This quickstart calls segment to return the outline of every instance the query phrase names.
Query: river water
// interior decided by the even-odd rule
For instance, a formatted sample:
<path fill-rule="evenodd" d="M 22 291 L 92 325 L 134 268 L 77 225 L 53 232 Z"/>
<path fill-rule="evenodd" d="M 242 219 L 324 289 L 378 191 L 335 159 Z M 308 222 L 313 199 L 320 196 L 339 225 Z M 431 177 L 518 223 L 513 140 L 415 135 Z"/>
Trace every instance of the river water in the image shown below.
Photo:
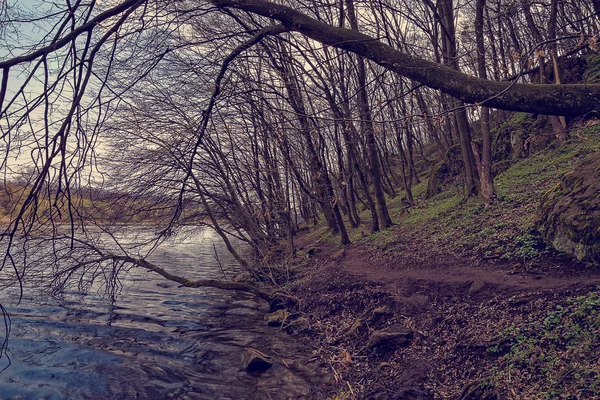
<path fill-rule="evenodd" d="M 183 288 L 149 272 L 135 271 L 123 278 L 123 289 L 115 302 L 99 293 L 64 293 L 59 297 L 42 296 L 31 290 L 26 290 L 20 305 L 10 304 L 14 294 L 3 292 L 3 304 L 11 315 L 12 331 L 9 341 L 9 357 L 0 358 L 0 369 L 6 367 L 0 374 L 0 399 L 310 399 L 320 397 L 311 390 L 311 382 L 318 373 L 296 343 L 296 339 L 265 325 L 263 318 L 268 306 L 248 293 L 202 288 Z M 222 278 L 223 274 L 214 256 L 213 242 L 221 243 L 211 232 L 206 231 L 193 237 L 169 240 L 155 251 L 150 260 L 165 267 L 168 271 L 192 278 Z M 257 348 L 272 356 L 275 361 L 273 368 L 261 374 L 250 374 L 241 369 L 240 356 L 245 347 Z M 233 259 L 217 244 L 220 261 L 226 267 L 234 265 Z"/>

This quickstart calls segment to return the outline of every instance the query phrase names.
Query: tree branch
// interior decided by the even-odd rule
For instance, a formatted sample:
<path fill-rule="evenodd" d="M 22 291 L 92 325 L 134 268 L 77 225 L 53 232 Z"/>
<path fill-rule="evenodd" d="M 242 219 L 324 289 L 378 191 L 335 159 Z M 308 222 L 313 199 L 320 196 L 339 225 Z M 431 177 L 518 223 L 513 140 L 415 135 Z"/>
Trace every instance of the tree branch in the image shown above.
<path fill-rule="evenodd" d="M 135 9 L 145 3 L 147 0 L 128 0 L 100 14 L 88 22 L 73 30 L 67 35 L 61 39 L 54 42 L 31 53 L 0 62 L 0 69 L 7 69 L 18 64 L 32 61 L 39 57 L 53 52 L 67 45 L 73 40 L 83 33 L 90 32 L 98 25 L 104 21 L 125 11 L 131 8 Z"/>
<path fill-rule="evenodd" d="M 477 103 L 485 106 L 508 110 L 529 112 L 550 115 L 577 116 L 592 113 L 597 114 L 600 107 L 600 85 L 548 85 L 518 84 L 485 80 L 468 75 L 442 65 L 406 54 L 387 45 L 370 36 L 354 31 L 325 24 L 289 7 L 262 0 L 209 0 L 219 8 L 230 7 L 278 20 L 290 30 L 299 32 L 316 41 L 358 54 L 398 74 L 419 82 L 434 89 L 438 89 L 467 103 Z"/>
<path fill-rule="evenodd" d="M 143 259 L 137 259 L 132 257 L 126 256 L 111 255 L 106 257 L 105 260 L 119 261 L 132 264 L 138 267 L 146 269 L 156 273 L 168 280 L 178 283 L 183 286 L 192 288 L 205 287 L 212 287 L 224 290 L 236 290 L 245 291 L 256 295 L 264 299 L 268 299 L 271 297 L 268 293 L 248 284 L 236 282 L 229 282 L 210 279 L 203 279 L 193 281 L 180 276 L 171 274 L 162 268 L 150 262 Z"/>

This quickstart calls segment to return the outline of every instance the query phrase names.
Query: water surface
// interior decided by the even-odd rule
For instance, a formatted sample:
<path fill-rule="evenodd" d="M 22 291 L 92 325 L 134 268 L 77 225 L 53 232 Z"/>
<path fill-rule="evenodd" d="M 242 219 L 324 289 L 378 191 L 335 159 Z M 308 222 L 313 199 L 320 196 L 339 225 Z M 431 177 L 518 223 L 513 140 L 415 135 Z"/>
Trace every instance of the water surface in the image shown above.
<path fill-rule="evenodd" d="M 279 399 L 312 398 L 307 370 L 313 369 L 310 364 L 304 369 L 305 354 L 295 346 L 295 339 L 264 325 L 263 316 L 267 307 L 262 301 L 247 293 L 206 288 L 182 288 L 150 272 L 134 271 L 123 278 L 123 291 L 114 302 L 100 293 L 64 293 L 59 297 L 42 296 L 31 290 L 25 290 L 25 296 L 19 305 L 10 304 L 15 293 L 3 292 L 3 302 L 11 315 L 12 329 L 9 344 L 10 366 L 7 358 L 0 359 L 0 368 L 7 367 L 0 375 L 0 397 L 18 399 Z M 223 278 L 223 273 L 215 259 L 213 242 L 217 244 L 220 262 L 228 269 L 235 264 L 213 233 L 206 232 L 190 238 L 173 239 L 159 247 L 150 259 L 170 272 L 196 279 L 201 278 Z M 240 357 L 244 347 L 255 347 L 272 355 L 277 362 L 269 371 L 260 375 L 249 374 L 241 369 Z"/>

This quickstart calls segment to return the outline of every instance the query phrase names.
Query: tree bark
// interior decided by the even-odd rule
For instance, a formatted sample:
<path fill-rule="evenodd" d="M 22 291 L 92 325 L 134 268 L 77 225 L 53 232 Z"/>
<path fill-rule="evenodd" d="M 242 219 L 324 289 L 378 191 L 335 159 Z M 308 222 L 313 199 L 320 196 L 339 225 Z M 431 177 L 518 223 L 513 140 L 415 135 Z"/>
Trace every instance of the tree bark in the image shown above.
<path fill-rule="evenodd" d="M 465 171 L 466 196 L 471 196 L 476 195 L 478 177 L 476 165 L 471 145 L 471 134 L 470 127 L 464 103 L 459 100 L 454 100 L 452 103 L 455 110 L 453 116 L 458 135 L 459 143 Z M 457 58 L 458 54 L 456 43 L 455 30 L 453 12 L 452 0 L 440 0 L 437 4 L 437 9 L 442 30 L 442 46 L 445 64 L 459 72 L 460 70 Z"/>

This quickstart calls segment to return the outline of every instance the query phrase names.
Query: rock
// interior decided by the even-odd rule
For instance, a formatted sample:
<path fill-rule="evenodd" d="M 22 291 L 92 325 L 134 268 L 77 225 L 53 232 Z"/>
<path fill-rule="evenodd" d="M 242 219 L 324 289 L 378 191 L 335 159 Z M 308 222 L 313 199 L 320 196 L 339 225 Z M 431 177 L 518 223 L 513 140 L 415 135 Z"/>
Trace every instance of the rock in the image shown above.
<path fill-rule="evenodd" d="M 536 300 L 540 298 L 540 296 L 538 295 L 529 295 L 531 296 L 526 296 L 522 297 L 514 298 L 509 299 L 509 304 L 514 305 L 512 306 L 517 306 L 529 303 Z"/>
<path fill-rule="evenodd" d="M 433 197 L 442 191 L 443 187 L 448 183 L 453 181 L 461 172 L 464 164 L 461 157 L 460 148 L 458 145 L 454 145 L 447 150 L 443 161 L 433 166 L 429 174 L 428 181 L 428 185 L 426 194 L 426 198 L 430 198 Z"/>
<path fill-rule="evenodd" d="M 387 315 L 391 313 L 390 307 L 387 305 L 383 305 L 385 306 L 378 307 L 373 310 L 373 317 L 382 316 L 383 316 Z"/>
<path fill-rule="evenodd" d="M 396 327 L 372 333 L 367 345 L 367 347 L 372 348 L 386 349 L 387 348 L 408 346 L 412 340 L 413 336 L 413 331 L 407 328 L 401 327 Z"/>
<path fill-rule="evenodd" d="M 271 313 L 267 313 L 264 318 L 269 326 L 279 326 L 289 317 L 289 313 L 284 309 L 280 309 L 276 311 Z"/>
<path fill-rule="evenodd" d="M 278 310 L 286 309 L 285 308 L 284 302 L 282 299 L 278 298 L 272 298 L 269 302 L 269 313 L 272 313 Z"/>
<path fill-rule="evenodd" d="M 469 296 L 472 296 L 478 292 L 480 292 L 485 286 L 485 282 L 483 281 L 477 280 L 473 280 L 469 286 L 468 292 L 467 292 Z"/>
<path fill-rule="evenodd" d="M 574 170 L 564 175 L 559 184 L 544 195 L 537 213 L 535 223 L 545 242 L 558 251 L 570 254 L 581 261 L 593 264 L 600 264 L 600 155 L 596 154 L 587 158 Z"/>
<path fill-rule="evenodd" d="M 293 320 L 288 323 L 286 327 L 286 331 L 288 334 L 295 335 L 303 333 L 309 330 L 310 328 L 310 322 L 307 318 L 301 317 L 299 319 Z"/>
<path fill-rule="evenodd" d="M 268 369 L 272 366 L 272 362 L 270 361 L 270 357 L 259 351 L 255 349 L 251 348 L 245 348 L 242 354 L 242 368 L 249 372 L 257 372 L 264 371 Z"/>

